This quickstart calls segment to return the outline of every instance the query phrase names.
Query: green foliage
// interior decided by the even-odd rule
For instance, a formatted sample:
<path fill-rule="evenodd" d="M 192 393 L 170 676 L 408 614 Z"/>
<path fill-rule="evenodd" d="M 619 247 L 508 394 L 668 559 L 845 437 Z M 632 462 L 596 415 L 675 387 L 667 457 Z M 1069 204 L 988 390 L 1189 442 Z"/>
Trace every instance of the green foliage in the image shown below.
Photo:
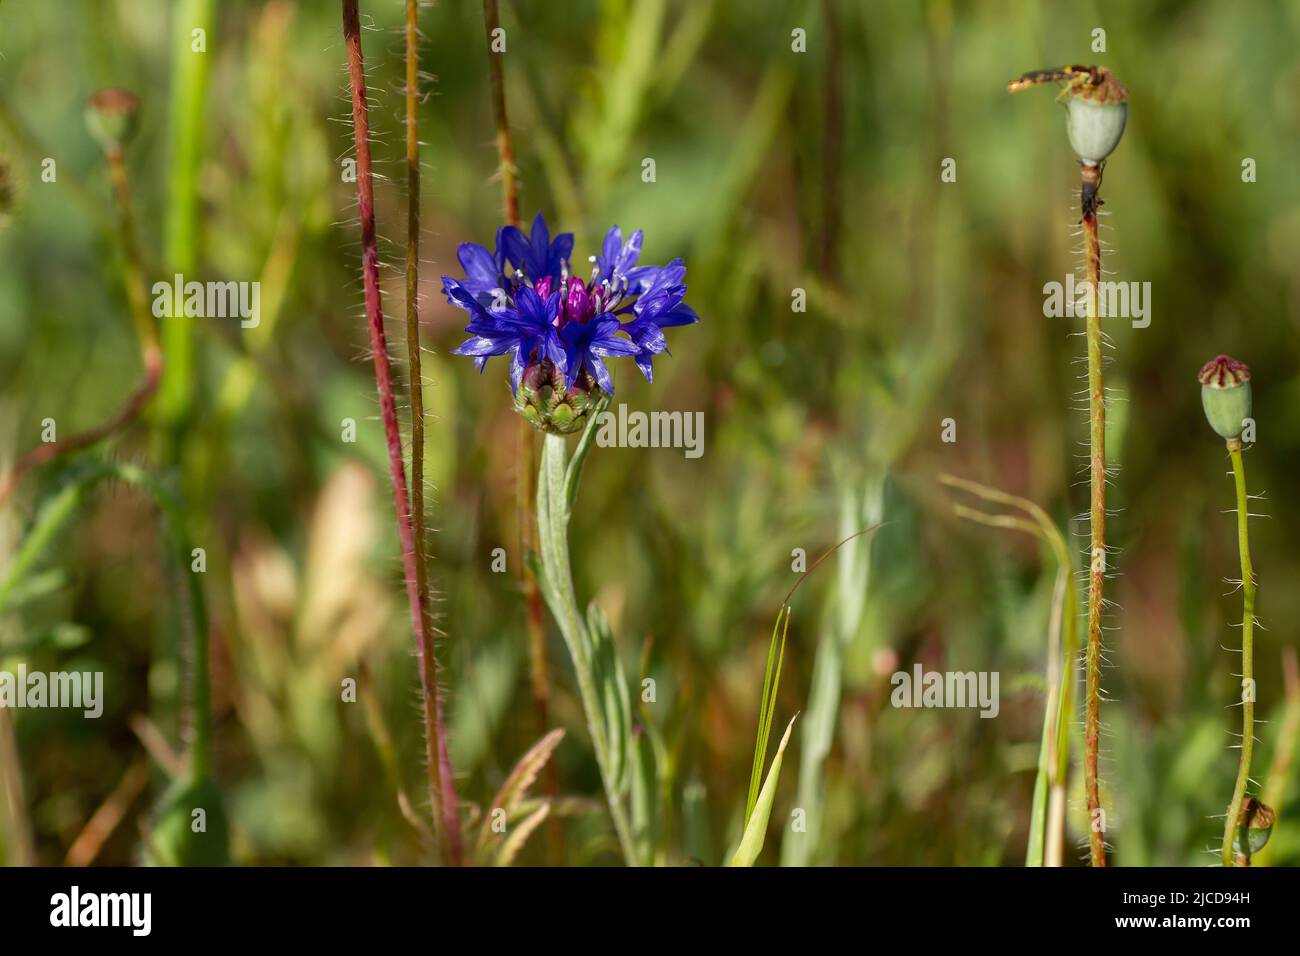
<path fill-rule="evenodd" d="M 707 445 L 697 461 L 673 449 L 591 448 L 585 469 L 562 473 L 577 621 L 588 648 L 637 859 L 715 865 L 757 818 L 754 691 L 764 686 L 766 634 L 793 573 L 792 548 L 814 554 L 884 513 L 890 523 L 800 590 L 801 625 L 789 632 L 774 709 L 801 713 L 785 786 L 808 815 L 807 834 L 767 825 L 786 864 L 1020 865 L 1030 847 L 1044 730 L 1044 694 L 1009 675 L 1044 673 L 1054 580 L 1032 538 L 995 535 L 955 518 L 934 476 L 955 472 L 1036 501 L 1063 529 L 1083 508 L 1074 467 L 1085 422 L 1068 407 L 1081 351 L 1074 324 L 1043 317 L 1041 287 L 1075 269 L 1069 232 L 1078 174 L 1060 107 L 1010 103 L 1002 84 L 1024 65 L 1099 61 L 1141 93 L 1105 184 L 1106 268 L 1155 290 L 1151 326 L 1113 322 L 1108 464 L 1124 468 L 1108 506 L 1123 573 L 1113 581 L 1103 785 L 1119 806 L 1118 865 L 1206 865 L 1218 844 L 1236 722 L 1223 654 L 1241 618 L 1212 582 L 1239 577 L 1224 469 L 1207 467 L 1208 432 L 1191 374 L 1222 348 L 1251 361 L 1260 440 L 1250 454 L 1256 563 L 1280 584 L 1300 578 L 1295 460 L 1300 460 L 1300 361 L 1293 318 L 1300 239 L 1300 121 L 1293 81 L 1300 13 L 1287 3 L 1034 5 L 836 3 L 837 68 L 818 3 L 777 3 L 769 17 L 742 3 L 627 0 L 504 3 L 507 83 L 525 216 L 537 209 L 591 250 L 611 224 L 645 229 L 645 262 L 684 257 L 699 325 L 685 330 L 648 384 L 629 366 L 616 378 L 616 404 L 705 413 Z M 162 330 L 190 367 L 164 379 L 169 399 L 103 446 L 102 457 L 139 466 L 179 495 L 185 535 L 208 554 L 204 589 L 212 635 L 213 768 L 230 818 L 232 862 L 263 864 L 425 863 L 435 859 L 419 821 L 423 745 L 412 660 L 360 305 L 348 157 L 337 2 L 213 3 L 204 92 L 175 11 L 196 1 L 0 3 L 0 463 L 38 445 L 47 415 L 66 436 L 97 423 L 126 397 L 141 368 L 117 274 L 110 190 L 82 111 L 92 90 L 117 85 L 140 97 L 139 130 L 125 150 L 149 282 L 188 256 L 198 279 L 261 281 L 260 326 L 204 318 Z M 438 2 L 423 8 L 421 119 L 428 510 L 442 671 L 467 816 L 486 812 L 522 754 L 556 728 L 567 734 L 511 818 L 515 866 L 548 863 L 551 825 L 562 821 L 564 863 L 621 863 L 575 666 L 548 616 L 550 712 L 542 724 L 530 688 L 517 515 L 518 423 L 501 358 L 480 374 L 453 355 L 465 318 L 437 293 L 461 241 L 493 242 L 500 205 L 480 5 Z M 14 860 L 27 832 L 36 861 L 55 865 L 140 753 L 140 717 L 182 757 L 188 677 L 186 596 L 155 505 L 113 482 L 76 501 L 54 468 L 31 474 L 0 515 L 0 649 L 4 662 L 105 671 L 113 691 L 97 723 L 58 710 L 8 714 L 27 801 L 18 822 L 0 799 L 0 852 Z M 363 0 L 374 119 L 380 235 L 402 236 L 400 1 Z M 1267 589 L 1255 643 L 1260 741 L 1252 771 L 1261 785 L 1279 747 L 1286 622 L 1300 618 L 1300 588 Z M 1005 676 L 1000 717 L 891 707 L 890 676 L 920 663 L 949 670 L 998 670 Z M 138 861 L 163 784 L 129 810 L 95 862 Z M 1300 863 L 1294 782 L 1260 861 Z M 1066 850 L 1088 834 L 1079 790 L 1069 791 Z M 1103 22 L 1112 48 L 1094 57 L 1083 44 Z M 792 23 L 808 28 L 807 53 L 789 50 Z M 647 676 L 657 680 L 654 704 L 631 698 Z M 401 242 L 380 245 L 386 267 L 402 262 Z M 43 158 L 57 158 L 58 182 L 41 182 Z M 162 422 L 185 421 L 170 452 Z M 940 180 L 942 158 L 957 160 L 956 182 Z M 340 700 L 346 679 L 358 678 L 358 702 Z M 839 70 L 838 113 L 826 81 Z"/>

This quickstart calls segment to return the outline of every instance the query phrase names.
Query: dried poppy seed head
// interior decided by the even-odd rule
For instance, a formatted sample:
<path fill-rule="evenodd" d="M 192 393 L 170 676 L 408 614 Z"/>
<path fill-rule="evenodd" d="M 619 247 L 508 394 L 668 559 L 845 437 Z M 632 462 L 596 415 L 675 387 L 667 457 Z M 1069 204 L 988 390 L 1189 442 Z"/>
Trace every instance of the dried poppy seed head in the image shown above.
<path fill-rule="evenodd" d="M 1269 839 L 1276 820 L 1276 814 L 1272 808 L 1253 797 L 1248 796 L 1243 801 L 1238 818 L 1238 829 L 1233 841 L 1234 854 L 1242 855 L 1240 829 L 1243 825 L 1246 829 L 1249 854 L 1253 855 L 1263 849 Z"/>
<path fill-rule="evenodd" d="M 1252 405 L 1251 378 L 1249 369 L 1245 364 L 1226 355 L 1220 355 L 1204 365 L 1198 376 L 1202 389 L 1203 407 L 1208 421 L 1217 434 L 1229 441 L 1239 439 L 1244 427 L 1244 420 L 1250 417 Z"/>
<path fill-rule="evenodd" d="M 107 88 L 92 95 L 86 104 L 86 120 L 89 131 L 105 150 L 119 149 L 129 141 L 135 130 L 138 107 L 138 98 L 128 91 L 118 88 Z"/>

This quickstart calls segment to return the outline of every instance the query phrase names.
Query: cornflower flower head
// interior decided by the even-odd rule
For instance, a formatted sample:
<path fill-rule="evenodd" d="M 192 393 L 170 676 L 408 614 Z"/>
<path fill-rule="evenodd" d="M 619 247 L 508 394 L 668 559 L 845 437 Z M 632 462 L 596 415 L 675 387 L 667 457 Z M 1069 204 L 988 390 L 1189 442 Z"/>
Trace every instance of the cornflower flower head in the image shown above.
<path fill-rule="evenodd" d="M 468 339 L 452 352 L 472 357 L 481 373 L 491 356 L 508 356 L 516 410 L 541 431 L 564 435 L 583 428 L 589 413 L 604 396 L 614 394 L 613 378 L 605 361 L 610 358 L 631 357 L 648 380 L 653 380 L 653 356 L 668 352 L 663 329 L 698 322 L 698 316 L 685 302 L 685 266 L 679 258 L 662 267 L 638 265 L 644 233 L 635 230 L 625 241 L 617 225 L 607 233 L 599 255 L 589 257 L 592 269 L 587 281 L 571 272 L 572 233 L 552 236 L 540 211 L 527 234 L 513 225 L 498 229 L 494 252 L 473 242 L 460 245 L 457 256 L 465 273 L 463 280 L 443 275 L 443 290 L 449 303 L 469 313 Z"/>

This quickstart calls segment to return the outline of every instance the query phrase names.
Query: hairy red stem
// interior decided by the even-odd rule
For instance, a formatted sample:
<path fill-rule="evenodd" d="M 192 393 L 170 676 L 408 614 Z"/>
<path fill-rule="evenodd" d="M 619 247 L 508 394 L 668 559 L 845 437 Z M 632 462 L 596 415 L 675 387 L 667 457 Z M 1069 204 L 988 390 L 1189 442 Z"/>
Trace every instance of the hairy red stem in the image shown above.
<path fill-rule="evenodd" d="M 411 621 L 416 640 L 425 714 L 426 758 L 435 825 L 445 862 L 459 866 L 463 859 L 458 800 L 446 742 L 441 694 L 437 680 L 437 667 L 432 629 L 422 604 L 417 567 L 415 533 L 406 480 L 402 444 L 394 397 L 393 378 L 385 334 L 379 282 L 367 100 L 357 0 L 343 0 L 343 25 L 351 87 L 357 169 L 358 217 L 361 232 L 364 298 L 385 435 Z"/>

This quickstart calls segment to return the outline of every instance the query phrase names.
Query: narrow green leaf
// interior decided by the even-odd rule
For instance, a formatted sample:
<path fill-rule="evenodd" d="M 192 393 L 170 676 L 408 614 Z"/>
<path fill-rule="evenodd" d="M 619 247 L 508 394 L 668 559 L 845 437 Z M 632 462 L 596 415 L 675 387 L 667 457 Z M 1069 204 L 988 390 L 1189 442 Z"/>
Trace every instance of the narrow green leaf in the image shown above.
<path fill-rule="evenodd" d="M 495 860 L 495 865 L 501 867 L 510 866 L 518 853 L 532 834 L 548 816 L 551 810 L 550 802 L 543 802 L 537 810 L 528 816 L 515 826 L 503 842 Z"/>
<path fill-rule="evenodd" d="M 607 408 L 610 400 L 605 394 L 589 414 L 588 422 L 565 471 L 564 486 L 564 499 L 566 514 L 571 510 L 576 499 L 577 492 L 586 459 L 594 442 L 600 417 Z"/>
<path fill-rule="evenodd" d="M 744 821 L 747 826 L 758 797 L 763 765 L 765 761 L 779 683 L 785 640 L 792 608 L 787 604 L 782 606 L 775 621 L 766 664 L 757 733 Z M 777 639 L 778 628 L 781 632 L 779 646 Z M 784 616 L 784 628 L 780 627 Z"/>
<path fill-rule="evenodd" d="M 632 758 L 631 730 L 632 726 L 631 707 L 627 682 L 607 618 L 603 610 L 593 601 L 588 606 L 587 616 L 588 632 L 591 643 L 591 656 L 597 691 L 600 698 L 607 745 L 609 750 L 610 778 L 616 793 L 622 794 L 628 782 L 629 763 Z"/>
<path fill-rule="evenodd" d="M 499 789 L 490 806 L 491 810 L 499 809 L 504 810 L 508 820 L 513 815 L 564 736 L 565 731 L 561 728 L 556 728 L 547 733 L 524 754 Z M 492 834 L 491 827 L 492 819 L 490 811 L 484 818 L 478 841 L 479 852 L 488 844 Z"/>
<path fill-rule="evenodd" d="M 734 867 L 748 867 L 753 865 L 763 848 L 780 773 L 784 754 L 797 714 L 790 721 L 779 744 L 766 778 L 754 807 L 754 812 L 745 828 L 741 841 L 730 863 Z"/>

